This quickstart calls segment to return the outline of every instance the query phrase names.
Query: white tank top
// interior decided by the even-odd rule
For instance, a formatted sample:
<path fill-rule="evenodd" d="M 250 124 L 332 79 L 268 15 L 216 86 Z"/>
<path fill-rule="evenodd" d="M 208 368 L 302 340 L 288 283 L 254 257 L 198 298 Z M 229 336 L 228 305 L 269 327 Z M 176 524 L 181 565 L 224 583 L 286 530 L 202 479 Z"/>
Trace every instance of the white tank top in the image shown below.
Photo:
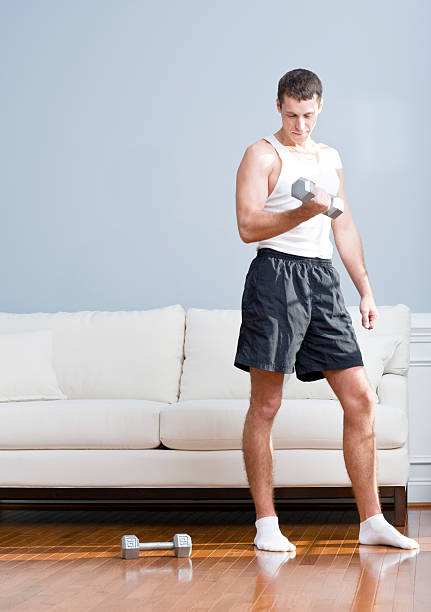
<path fill-rule="evenodd" d="M 336 150 L 332 149 L 331 154 L 324 155 L 318 147 L 319 161 L 315 163 L 301 159 L 291 150 L 276 139 L 274 135 L 263 138 L 273 145 L 281 158 L 282 166 L 279 178 L 271 194 L 267 199 L 264 207 L 264 211 L 281 212 L 301 206 L 302 202 L 291 195 L 291 185 L 301 176 L 310 179 L 329 193 L 336 196 L 338 192 L 340 182 L 335 167 L 341 167 L 341 160 Z M 310 219 L 301 223 L 285 233 L 258 242 L 256 249 L 267 247 L 284 252 L 309 257 L 332 258 L 333 250 L 333 245 L 330 239 L 331 218 L 323 214 L 318 214 Z"/>

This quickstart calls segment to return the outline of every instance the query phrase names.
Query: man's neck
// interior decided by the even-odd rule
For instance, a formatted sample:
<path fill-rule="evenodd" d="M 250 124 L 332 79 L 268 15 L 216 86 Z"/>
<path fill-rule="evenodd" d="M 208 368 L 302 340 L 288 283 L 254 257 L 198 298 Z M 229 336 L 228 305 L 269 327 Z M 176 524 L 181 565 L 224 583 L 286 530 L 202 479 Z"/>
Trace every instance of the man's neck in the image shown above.
<path fill-rule="evenodd" d="M 290 141 L 280 130 L 276 135 L 280 141 L 284 146 L 288 146 L 297 151 L 303 153 L 310 152 L 314 150 L 314 144 L 309 136 L 303 143 L 297 143 Z"/>

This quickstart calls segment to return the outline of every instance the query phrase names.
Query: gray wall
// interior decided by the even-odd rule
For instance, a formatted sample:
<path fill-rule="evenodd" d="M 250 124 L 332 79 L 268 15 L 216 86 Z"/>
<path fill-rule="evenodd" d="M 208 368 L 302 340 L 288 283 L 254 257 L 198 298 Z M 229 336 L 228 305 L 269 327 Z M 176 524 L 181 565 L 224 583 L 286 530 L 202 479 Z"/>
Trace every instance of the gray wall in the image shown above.
<path fill-rule="evenodd" d="M 407 303 L 414 312 L 430 312 L 431 283 L 428 229 L 430 222 L 429 170 L 430 132 L 430 4 L 424 0 L 360 3 L 274 0 L 265 6 L 261 1 L 161 2 L 114 0 L 0 0 L 1 111 L 0 116 L 1 279 L 2 283 L 0 310 L 10 312 L 144 309 L 180 303 L 186 308 L 239 308 L 244 278 L 257 244 L 246 245 L 238 238 L 235 213 L 235 175 L 246 146 L 281 126 L 275 102 L 278 79 L 287 71 L 300 66 L 315 71 L 323 81 L 325 105 L 311 137 L 338 148 L 344 164 L 346 192 L 364 247 L 365 259 L 377 305 Z M 335 249 L 333 262 L 340 271 L 346 304 L 359 305 L 359 296 Z"/>

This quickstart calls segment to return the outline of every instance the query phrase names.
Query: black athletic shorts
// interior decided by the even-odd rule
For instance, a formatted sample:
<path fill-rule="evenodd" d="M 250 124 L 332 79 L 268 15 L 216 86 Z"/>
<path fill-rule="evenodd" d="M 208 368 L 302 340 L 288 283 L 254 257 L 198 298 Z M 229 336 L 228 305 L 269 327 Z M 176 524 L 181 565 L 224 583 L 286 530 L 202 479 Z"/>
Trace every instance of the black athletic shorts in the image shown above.
<path fill-rule="evenodd" d="M 295 370 L 297 379 L 306 382 L 325 378 L 322 370 L 346 368 L 364 365 L 350 315 L 345 305 L 341 291 L 339 274 L 330 259 L 300 256 L 286 253 L 265 247 L 258 250 L 256 257 L 252 260 L 246 278 L 242 298 L 242 318 L 234 364 L 238 368 L 249 372 L 251 367 L 288 374 Z"/>

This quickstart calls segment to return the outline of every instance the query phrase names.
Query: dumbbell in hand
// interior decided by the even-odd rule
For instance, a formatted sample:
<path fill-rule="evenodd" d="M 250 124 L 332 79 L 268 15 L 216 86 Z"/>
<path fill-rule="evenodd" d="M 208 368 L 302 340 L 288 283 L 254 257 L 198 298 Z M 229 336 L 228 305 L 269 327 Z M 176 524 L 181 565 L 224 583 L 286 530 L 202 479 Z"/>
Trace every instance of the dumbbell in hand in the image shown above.
<path fill-rule="evenodd" d="M 316 196 L 316 184 L 312 181 L 303 177 L 300 177 L 293 183 L 291 192 L 293 197 L 297 198 L 303 202 L 307 202 Z M 344 212 L 344 202 L 342 198 L 330 194 L 331 202 L 329 209 L 323 213 L 329 217 L 334 219 Z"/>
<path fill-rule="evenodd" d="M 122 558 L 129 559 L 134 558 L 138 558 L 140 550 L 160 550 L 173 549 L 176 557 L 186 557 L 190 556 L 192 548 L 192 541 L 190 536 L 186 534 L 175 534 L 171 542 L 158 542 L 140 543 L 136 535 L 123 535 L 121 541 L 121 548 Z"/>

